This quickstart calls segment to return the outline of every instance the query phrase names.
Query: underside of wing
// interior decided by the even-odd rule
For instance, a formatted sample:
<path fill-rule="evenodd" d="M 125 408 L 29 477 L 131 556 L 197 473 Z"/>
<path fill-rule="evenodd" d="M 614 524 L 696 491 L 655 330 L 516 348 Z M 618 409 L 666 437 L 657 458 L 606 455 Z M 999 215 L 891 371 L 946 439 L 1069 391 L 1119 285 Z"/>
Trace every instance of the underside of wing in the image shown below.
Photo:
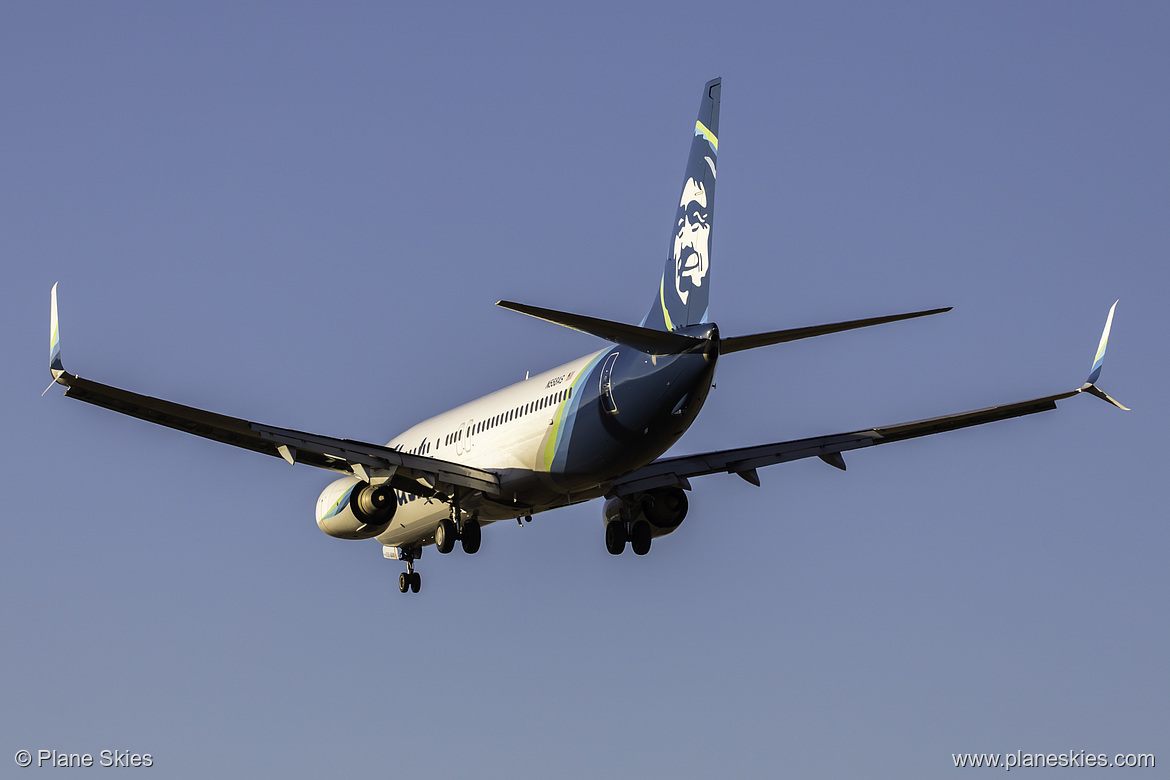
<path fill-rule="evenodd" d="M 614 483 L 612 494 L 620 496 L 666 485 L 687 485 L 688 478 L 717 473 L 734 473 L 756 485 L 760 484 L 756 470 L 762 467 L 815 456 L 842 470 L 846 467 L 841 452 L 949 431 L 1054 409 L 1057 401 L 1076 395 L 1085 388 L 1067 392 L 1004 405 L 846 433 L 669 458 L 660 459 Z"/>
<path fill-rule="evenodd" d="M 379 478 L 390 481 L 395 489 L 429 497 L 447 495 L 456 487 L 497 495 L 499 491 L 499 478 L 491 472 L 433 458 L 405 453 L 384 446 L 270 426 L 199 409 L 105 385 L 64 373 L 57 381 L 67 387 L 66 396 L 150 422 L 230 445 L 282 458 L 291 463 L 298 463 L 356 476 L 366 481 Z"/>
<path fill-rule="evenodd" d="M 1007 404 L 852 432 L 656 460 L 613 483 L 608 495 L 622 496 L 663 486 L 676 485 L 689 488 L 689 478 L 717 473 L 733 473 L 758 486 L 760 482 L 757 468 L 815 456 L 840 469 L 846 469 L 842 452 L 950 431 L 1055 409 L 1058 401 L 1086 392 L 1126 411 L 1126 407 L 1099 388 L 1095 383 L 1100 376 L 1116 306 L 1116 301 L 1109 312 L 1087 382 L 1074 390 Z M 877 324 L 864 320 L 824 327 L 841 330 L 841 326 L 863 326 L 855 323 Z M 894 319 L 928 315 L 934 311 L 902 315 L 896 315 Z"/>
<path fill-rule="evenodd" d="M 54 381 L 66 387 L 65 396 L 150 422 L 230 445 L 281 458 L 291 463 L 299 463 L 356 476 L 364 481 L 389 482 L 393 488 L 426 497 L 451 496 L 455 490 L 478 491 L 491 496 L 499 496 L 499 477 L 491 472 L 429 457 L 405 453 L 380 445 L 319 435 L 261 424 L 144 395 L 81 378 L 66 371 L 61 361 L 57 317 L 56 290 L 53 286 L 50 365 Z"/>

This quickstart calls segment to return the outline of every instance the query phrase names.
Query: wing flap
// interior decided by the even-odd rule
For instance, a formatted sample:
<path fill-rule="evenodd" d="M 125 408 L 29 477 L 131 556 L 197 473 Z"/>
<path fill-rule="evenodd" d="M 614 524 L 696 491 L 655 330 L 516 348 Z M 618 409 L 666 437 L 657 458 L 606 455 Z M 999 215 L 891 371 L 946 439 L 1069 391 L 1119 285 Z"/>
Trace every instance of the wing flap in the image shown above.
<path fill-rule="evenodd" d="M 812 457 L 822 457 L 879 443 L 880 436 L 873 430 L 818 437 L 660 459 L 615 482 L 612 493 L 619 496 L 667 485 L 682 485 L 688 478 L 717 473 L 751 474 L 761 467 Z"/>
<path fill-rule="evenodd" d="M 1032 414 L 1055 409 L 1056 402 L 1096 388 L 1090 384 L 1075 390 L 1014 403 L 852 432 L 657 460 L 614 483 L 612 495 L 623 495 L 665 485 L 681 484 L 681 480 L 716 473 L 744 474 L 765 466 L 816 456 L 841 469 L 832 455 L 855 449 L 900 441 Z"/>
<path fill-rule="evenodd" d="M 940 433 L 1055 409 L 1057 401 L 1074 396 L 1082 391 L 1078 389 L 1072 391 L 1009 404 L 995 406 L 982 409 L 930 418 L 917 421 L 878 427 L 872 430 L 880 439 L 880 443 L 886 443 Z"/>

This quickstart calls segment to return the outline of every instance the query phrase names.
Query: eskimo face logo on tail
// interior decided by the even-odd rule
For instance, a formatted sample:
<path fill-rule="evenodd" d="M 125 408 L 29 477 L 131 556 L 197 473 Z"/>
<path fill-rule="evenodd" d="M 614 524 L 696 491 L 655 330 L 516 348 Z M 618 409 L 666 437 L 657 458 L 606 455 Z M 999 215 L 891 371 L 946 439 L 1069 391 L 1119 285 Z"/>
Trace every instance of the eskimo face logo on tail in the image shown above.
<path fill-rule="evenodd" d="M 684 185 L 680 203 L 680 209 L 673 246 L 673 257 L 675 264 L 675 288 L 680 300 L 686 305 L 691 290 L 702 286 L 709 269 L 709 253 L 711 222 L 706 189 L 703 182 L 697 181 L 692 177 Z"/>
<path fill-rule="evenodd" d="M 710 276 L 718 139 L 712 129 L 718 130 L 719 80 L 714 80 L 708 84 L 695 125 L 684 175 L 684 182 L 675 212 L 675 221 L 669 237 L 665 261 L 650 310 L 642 321 L 644 326 L 671 331 L 706 321 L 709 309 Z"/>

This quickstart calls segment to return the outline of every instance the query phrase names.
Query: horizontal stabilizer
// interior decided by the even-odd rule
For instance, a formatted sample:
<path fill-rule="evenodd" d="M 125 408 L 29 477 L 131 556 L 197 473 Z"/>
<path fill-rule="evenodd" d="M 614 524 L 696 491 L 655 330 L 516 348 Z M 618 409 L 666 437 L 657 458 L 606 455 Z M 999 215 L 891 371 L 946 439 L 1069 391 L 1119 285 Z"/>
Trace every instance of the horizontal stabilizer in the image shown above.
<path fill-rule="evenodd" d="M 704 347 L 705 340 L 680 334 L 621 323 L 507 301 L 497 301 L 497 306 L 560 325 L 647 353 L 661 355 L 682 353 Z"/>
<path fill-rule="evenodd" d="M 952 307 L 943 308 L 813 326 L 782 330 L 745 336 L 722 338 L 720 342 L 720 355 L 786 342 L 909 319 L 948 312 Z"/>

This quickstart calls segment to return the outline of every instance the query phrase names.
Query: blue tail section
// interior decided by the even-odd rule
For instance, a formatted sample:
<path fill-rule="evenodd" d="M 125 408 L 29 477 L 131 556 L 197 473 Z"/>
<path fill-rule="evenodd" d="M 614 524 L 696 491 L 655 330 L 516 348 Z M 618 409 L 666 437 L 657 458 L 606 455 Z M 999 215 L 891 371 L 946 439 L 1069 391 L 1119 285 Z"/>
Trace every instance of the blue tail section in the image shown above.
<path fill-rule="evenodd" d="M 669 331 L 691 325 L 707 322 L 718 144 L 721 79 L 717 78 L 707 83 L 704 88 L 667 257 L 662 277 L 649 312 L 642 323 L 645 327 Z"/>

